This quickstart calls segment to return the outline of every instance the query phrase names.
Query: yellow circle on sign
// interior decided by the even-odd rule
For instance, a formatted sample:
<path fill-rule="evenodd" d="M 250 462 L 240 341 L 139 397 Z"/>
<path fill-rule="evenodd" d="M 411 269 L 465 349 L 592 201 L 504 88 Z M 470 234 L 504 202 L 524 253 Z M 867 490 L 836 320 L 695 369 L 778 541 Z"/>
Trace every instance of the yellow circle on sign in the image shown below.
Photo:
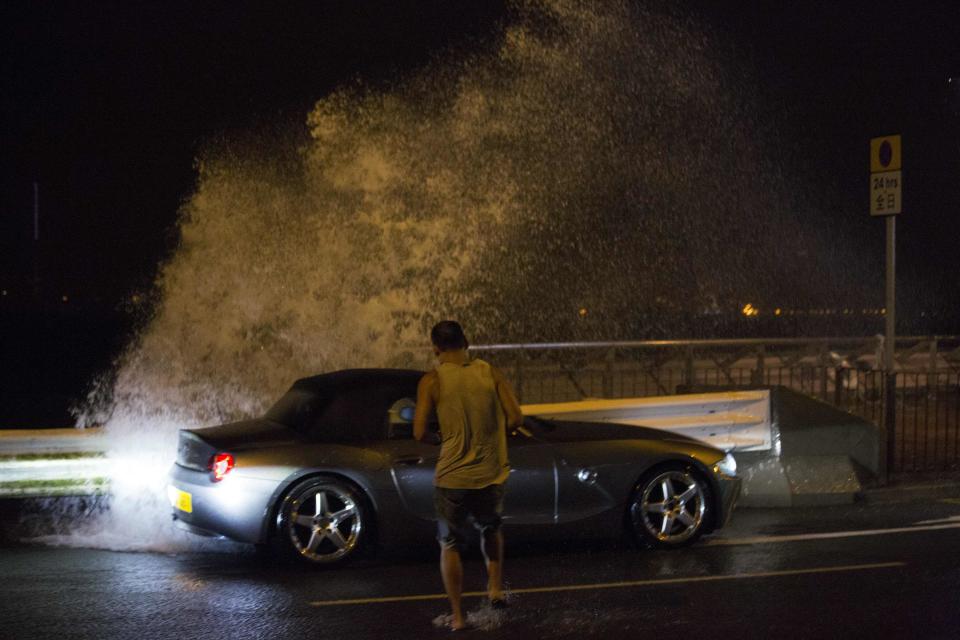
<path fill-rule="evenodd" d="M 891 135 L 871 139 L 870 144 L 870 169 L 871 173 L 901 170 L 902 165 L 901 158 L 901 135 Z"/>

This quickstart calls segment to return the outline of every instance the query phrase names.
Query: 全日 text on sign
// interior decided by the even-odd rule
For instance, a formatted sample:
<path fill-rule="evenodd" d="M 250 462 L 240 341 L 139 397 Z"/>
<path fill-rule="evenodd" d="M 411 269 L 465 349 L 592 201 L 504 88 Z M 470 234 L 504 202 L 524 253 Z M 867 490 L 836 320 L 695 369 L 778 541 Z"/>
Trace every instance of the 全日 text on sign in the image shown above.
<path fill-rule="evenodd" d="M 870 139 L 870 214 L 876 216 L 883 216 L 901 213 L 902 205 L 901 135 L 892 135 Z"/>

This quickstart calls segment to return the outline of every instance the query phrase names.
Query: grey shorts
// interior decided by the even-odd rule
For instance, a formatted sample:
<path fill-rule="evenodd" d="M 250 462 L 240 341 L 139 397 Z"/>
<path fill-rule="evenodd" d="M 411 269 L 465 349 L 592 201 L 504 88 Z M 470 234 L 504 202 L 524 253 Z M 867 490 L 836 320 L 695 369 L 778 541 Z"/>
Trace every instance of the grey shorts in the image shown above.
<path fill-rule="evenodd" d="M 435 487 L 434 503 L 438 520 L 438 541 L 442 547 L 455 547 L 462 550 L 467 540 L 471 517 L 475 527 L 485 534 L 500 529 L 504 489 L 504 484 L 493 484 L 481 489 L 454 489 Z"/>

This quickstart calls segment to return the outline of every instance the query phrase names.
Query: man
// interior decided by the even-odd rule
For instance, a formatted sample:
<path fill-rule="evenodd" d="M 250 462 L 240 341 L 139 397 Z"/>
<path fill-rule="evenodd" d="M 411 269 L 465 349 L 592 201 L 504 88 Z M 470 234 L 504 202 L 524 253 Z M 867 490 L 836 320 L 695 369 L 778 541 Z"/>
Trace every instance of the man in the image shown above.
<path fill-rule="evenodd" d="M 453 614 L 451 628 L 458 631 L 466 626 L 461 606 L 462 568 L 460 552 L 466 540 L 468 521 L 472 516 L 475 526 L 481 531 L 482 547 L 488 575 L 488 596 L 493 607 L 504 607 L 502 587 L 503 538 L 500 528 L 504 486 L 510 471 L 507 455 L 506 429 L 522 426 L 523 416 L 513 390 L 500 371 L 480 359 L 470 359 L 467 353 L 468 343 L 460 324 L 447 320 L 434 325 L 430 335 L 439 365 L 424 376 L 419 383 L 413 434 L 420 441 L 426 437 L 429 416 L 435 409 L 440 428 L 441 448 L 435 472 L 435 506 L 438 518 L 438 537 L 441 547 L 441 574 Z"/>

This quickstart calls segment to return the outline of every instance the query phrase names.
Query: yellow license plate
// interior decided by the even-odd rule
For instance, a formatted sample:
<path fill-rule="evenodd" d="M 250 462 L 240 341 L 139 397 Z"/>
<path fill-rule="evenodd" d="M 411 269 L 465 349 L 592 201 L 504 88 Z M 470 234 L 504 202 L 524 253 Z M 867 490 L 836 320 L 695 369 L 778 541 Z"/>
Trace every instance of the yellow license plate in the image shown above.
<path fill-rule="evenodd" d="M 178 489 L 172 486 L 168 486 L 168 497 L 172 506 L 177 509 L 188 513 L 192 513 L 192 495 L 189 493 Z"/>

